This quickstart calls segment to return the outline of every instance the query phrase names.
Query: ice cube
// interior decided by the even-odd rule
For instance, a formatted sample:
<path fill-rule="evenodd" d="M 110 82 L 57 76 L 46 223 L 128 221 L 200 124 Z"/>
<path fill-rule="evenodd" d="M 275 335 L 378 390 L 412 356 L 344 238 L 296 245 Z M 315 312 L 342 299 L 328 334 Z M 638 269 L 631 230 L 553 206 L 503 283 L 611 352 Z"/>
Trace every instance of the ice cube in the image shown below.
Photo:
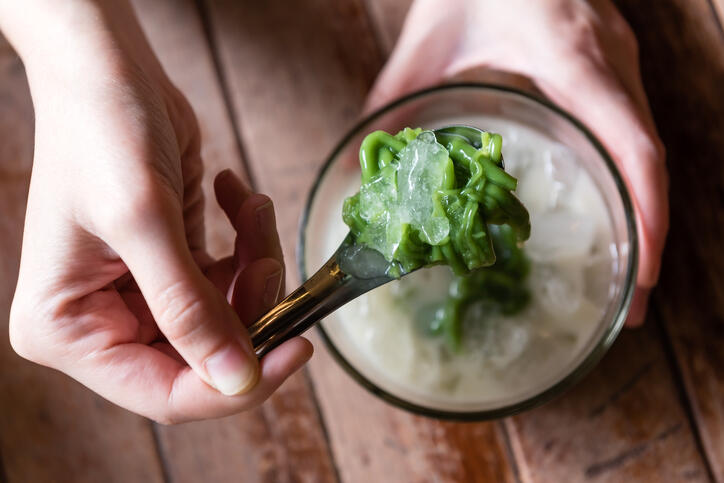
<path fill-rule="evenodd" d="M 375 221 L 370 223 L 362 235 L 360 239 L 363 243 L 376 250 L 382 253 L 387 259 L 391 259 L 398 243 L 399 245 L 399 237 L 395 238 L 390 236 L 388 227 L 391 225 L 389 213 L 379 217 Z"/>
<path fill-rule="evenodd" d="M 602 195 L 604 191 L 597 186 L 592 176 L 581 176 L 569 196 L 567 202 L 568 207 L 573 211 L 584 215 L 593 221 L 595 225 L 603 227 L 608 227 L 611 223 L 606 203 Z M 605 232 L 609 232 L 606 228 Z"/>
<path fill-rule="evenodd" d="M 347 333 L 346 339 L 352 351 L 346 353 L 354 353 L 359 350 L 363 351 L 362 355 L 380 370 L 402 375 L 408 374 L 414 368 L 417 358 L 414 342 L 415 336 L 414 329 L 410 323 L 402 323 L 409 318 L 401 307 L 395 305 L 391 295 L 388 290 L 376 290 L 370 292 L 364 297 L 357 298 L 339 309 L 345 316 L 341 319 L 345 325 L 344 329 Z M 397 320 L 401 323 L 389 323 L 390 320 Z"/>
<path fill-rule="evenodd" d="M 401 221 L 410 223 L 412 227 L 421 231 L 422 238 L 429 244 L 438 244 L 449 234 L 449 224 L 444 215 L 434 216 L 433 194 L 442 187 L 445 174 L 445 168 L 448 162 L 448 152 L 444 147 L 435 141 L 434 135 L 429 136 L 424 132 L 409 144 L 400 152 L 398 176 L 399 204 Z"/>
<path fill-rule="evenodd" d="M 550 209 L 554 204 L 558 196 L 555 190 L 551 190 L 551 184 L 548 180 L 548 170 L 539 153 L 537 160 L 529 162 L 517 172 L 509 168 L 508 159 L 508 153 L 507 150 L 504 154 L 506 162 L 506 170 L 518 178 L 518 185 L 516 194 L 523 203 L 531 212 L 544 211 Z"/>
<path fill-rule="evenodd" d="M 531 220 L 532 229 L 530 239 L 526 242 L 525 247 L 527 253 L 531 259 L 537 262 L 548 262 L 560 260 L 580 259 L 589 256 L 594 241 L 595 229 L 594 223 L 588 216 L 567 212 L 548 212 L 542 214 L 532 215 Z"/>
<path fill-rule="evenodd" d="M 426 238 L 429 243 L 435 245 L 439 244 L 448 236 L 450 229 L 450 225 L 449 220 L 445 217 L 435 216 L 421 222 L 420 230 L 424 238 Z"/>
<path fill-rule="evenodd" d="M 387 177 L 379 177 L 374 179 L 369 183 L 363 184 L 360 190 L 360 214 L 362 218 L 369 222 L 374 220 L 386 211 L 390 205 L 394 203 L 396 198 L 396 192 L 394 184 L 394 180 Z"/>
<path fill-rule="evenodd" d="M 613 256 L 604 244 L 603 246 L 595 246 L 592 254 L 584 271 L 585 286 L 586 286 L 585 296 L 593 303 L 598 306 L 603 307 L 606 305 L 615 292 L 615 286 L 613 276 L 615 267 L 614 263 L 615 251 Z"/>
<path fill-rule="evenodd" d="M 569 317 L 579 309 L 583 296 L 585 283 L 582 268 L 576 264 L 562 264 L 556 265 L 534 264 L 530 277 L 530 285 L 533 296 L 534 302 L 555 319 L 564 319 Z"/>
<path fill-rule="evenodd" d="M 501 369 L 506 367 L 521 356 L 529 344 L 530 338 L 530 328 L 522 325 L 502 321 L 498 328 L 496 335 L 497 343 L 497 350 L 490 358 L 491 363 L 497 368 Z"/>
<path fill-rule="evenodd" d="M 418 135 L 416 139 L 419 141 L 424 142 L 429 144 L 433 144 L 436 143 L 436 139 L 435 134 L 431 131 L 423 131 Z"/>
<path fill-rule="evenodd" d="M 384 228 L 385 232 L 386 241 L 383 252 L 388 259 L 392 259 L 401 242 L 403 233 L 403 224 L 400 218 L 399 209 L 395 208 L 391 210 L 391 211 Z"/>
<path fill-rule="evenodd" d="M 577 188 L 580 169 L 576 156 L 567 147 L 555 143 L 551 148 L 540 151 L 520 148 L 506 149 L 505 154 L 506 170 L 518 178 L 519 182 L 517 193 L 522 202 L 533 211 L 537 211 L 556 208 Z"/>
<path fill-rule="evenodd" d="M 576 185 L 580 172 L 579 164 L 573 152 L 565 146 L 560 144 L 554 144 L 552 147 L 544 152 L 544 160 L 549 178 L 554 181 L 556 189 L 559 193 L 568 192 L 572 191 Z"/>
<path fill-rule="evenodd" d="M 529 167 L 535 163 L 539 155 L 537 151 L 528 146 L 522 145 L 510 140 L 509 138 L 503 135 L 505 141 L 505 145 L 503 150 L 503 154 L 505 166 L 505 170 L 515 177 L 520 178 Z"/>
<path fill-rule="evenodd" d="M 530 327 L 527 322 L 517 318 L 508 317 L 493 313 L 481 303 L 475 303 L 467 310 L 464 321 L 464 336 L 465 352 L 478 353 L 488 362 L 497 368 L 504 368 L 518 358 L 526 349 L 530 339 Z"/>

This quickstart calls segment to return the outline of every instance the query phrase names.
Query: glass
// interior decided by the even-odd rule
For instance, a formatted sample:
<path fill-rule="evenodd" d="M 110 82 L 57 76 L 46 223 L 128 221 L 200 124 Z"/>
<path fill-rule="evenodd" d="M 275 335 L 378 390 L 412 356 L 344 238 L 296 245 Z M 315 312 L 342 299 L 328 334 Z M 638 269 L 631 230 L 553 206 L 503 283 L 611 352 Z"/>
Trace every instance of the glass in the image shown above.
<path fill-rule="evenodd" d="M 501 402 L 497 406 L 488 402 L 477 407 L 457 407 L 453 404 L 433 406 L 397 391 L 390 384 L 375 380 L 375 370 L 365 366 L 325 325 L 334 323 L 334 314 L 318 326 L 323 340 L 339 364 L 358 382 L 372 393 L 393 404 L 416 413 L 439 418 L 459 420 L 481 420 L 502 417 L 542 404 L 560 393 L 584 376 L 600 359 L 616 338 L 626 318 L 635 285 L 638 256 L 635 221 L 631 200 L 616 166 L 599 141 L 574 117 L 549 102 L 512 88 L 487 84 L 456 84 L 429 89 L 412 94 L 384 107 L 361 121 L 344 137 L 326 161 L 309 196 L 300 229 L 298 257 L 303 279 L 316 270 L 331 253 L 324 253 L 324 227 L 329 217 L 341 218 L 341 205 L 337 202 L 340 188 L 353 172 L 358 172 L 358 149 L 365 134 L 378 129 L 395 132 L 406 126 L 440 127 L 440 122 L 449 118 L 481 115 L 498 117 L 524 125 L 572 150 L 597 186 L 608 210 L 615 246 L 612 290 L 604 315 L 589 342 L 569 364 L 567 370 L 547 386 L 518 400 Z"/>

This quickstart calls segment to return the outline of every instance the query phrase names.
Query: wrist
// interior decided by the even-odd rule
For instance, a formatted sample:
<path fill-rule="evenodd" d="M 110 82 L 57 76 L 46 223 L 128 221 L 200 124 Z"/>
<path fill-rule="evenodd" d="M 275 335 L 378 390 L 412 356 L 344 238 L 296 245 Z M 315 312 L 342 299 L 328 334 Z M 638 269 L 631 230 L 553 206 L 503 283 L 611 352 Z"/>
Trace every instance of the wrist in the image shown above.
<path fill-rule="evenodd" d="M 103 0 L 65 0 L 61 2 L 50 0 L 26 0 L 22 2 L 15 0 L 0 0 L 0 28 L 23 60 L 27 62 L 35 57 L 34 52 L 51 53 L 55 51 L 68 50 L 65 47 L 96 34 L 101 26 Z"/>
<path fill-rule="evenodd" d="M 126 0 L 26 0 L 19 2 L 15 0 L 0 0 L 0 27 L 23 61 L 31 85 L 64 82 L 73 82 L 110 72 L 130 59 L 144 69 L 161 69 L 147 42 L 130 5 Z"/>

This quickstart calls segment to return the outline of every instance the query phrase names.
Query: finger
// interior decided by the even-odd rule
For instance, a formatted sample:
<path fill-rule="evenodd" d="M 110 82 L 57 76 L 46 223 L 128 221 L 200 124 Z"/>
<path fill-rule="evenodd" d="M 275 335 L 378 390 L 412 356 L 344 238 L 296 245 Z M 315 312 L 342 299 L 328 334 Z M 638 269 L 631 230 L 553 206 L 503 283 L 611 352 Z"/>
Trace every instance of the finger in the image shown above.
<path fill-rule="evenodd" d="M 302 367 L 312 357 L 313 347 L 309 341 L 301 337 L 295 337 L 276 348 L 264 357 L 260 362 L 260 377 L 258 383 L 251 392 L 232 397 L 222 397 L 204 384 L 190 372 L 180 372 L 178 377 L 173 383 L 172 390 L 167 399 L 172 402 L 168 409 L 173 422 L 178 422 L 226 416 L 259 405 L 265 400 L 291 375 Z"/>
<path fill-rule="evenodd" d="M 214 189 L 217 201 L 232 225 L 241 206 L 246 199 L 252 192 L 231 169 L 227 169 L 220 172 L 216 177 L 214 181 Z"/>
<path fill-rule="evenodd" d="M 651 131 L 639 113 L 637 106 L 617 79 L 608 71 L 597 66 L 588 64 L 581 66 L 568 78 L 548 78 L 538 82 L 540 87 L 552 100 L 571 112 L 592 130 L 614 158 L 631 193 L 635 209 L 640 252 L 638 276 L 638 284 L 644 287 L 651 287 L 657 282 L 660 266 L 660 260 L 668 227 L 668 176 L 666 170 L 662 145 L 655 132 Z"/>
<path fill-rule="evenodd" d="M 152 346 L 134 343 L 117 345 L 84 358 L 67 371 L 70 376 L 83 381 L 91 390 L 129 410 L 166 424 L 226 416 L 254 407 L 262 402 L 283 383 L 286 378 L 297 370 L 312 356 L 313 348 L 306 339 L 298 337 L 284 343 L 264 357 L 260 364 L 259 383 L 249 392 L 234 396 L 225 396 L 209 386 L 174 353 L 174 348 L 164 343 L 157 343 Z"/>
<path fill-rule="evenodd" d="M 448 61 L 452 58 L 459 39 L 460 18 L 464 18 L 464 12 L 461 11 L 463 2 L 452 2 L 441 10 L 437 1 L 415 1 L 408 13 L 398 41 L 389 59 L 374 84 L 365 103 L 364 112 L 370 112 L 398 97 L 438 83 L 442 80 Z"/>
<path fill-rule="evenodd" d="M 235 247 L 235 257 L 236 267 L 242 269 L 251 262 L 263 258 L 275 258 L 283 267 L 284 259 L 276 223 L 275 212 L 273 203 L 269 197 L 261 194 L 251 194 L 244 202 L 238 212 L 234 222 L 234 227 L 237 232 Z"/>
<path fill-rule="evenodd" d="M 284 278 L 284 268 L 275 258 L 263 258 L 248 265 L 236 279 L 231 299 L 231 303 L 242 322 L 248 327 L 262 315 L 271 309 L 278 301 L 283 293 L 282 290 Z"/>
<path fill-rule="evenodd" d="M 603 50 L 607 60 L 618 76 L 621 82 L 636 103 L 646 122 L 653 128 L 654 123 L 647 97 L 641 79 L 639 61 L 638 43 L 632 29 L 613 3 L 609 0 L 594 0 L 591 5 L 601 17 L 602 23 L 608 27 L 600 31 L 600 38 L 604 45 Z"/>
<path fill-rule="evenodd" d="M 651 290 L 647 288 L 636 287 L 633 298 L 625 324 L 626 326 L 631 328 L 640 326 L 644 323 L 646 314 L 648 307 L 648 303 Z"/>
<path fill-rule="evenodd" d="M 160 330 L 198 376 L 224 394 L 236 394 L 250 389 L 257 379 L 258 364 L 247 333 L 223 294 L 205 277 L 193 259 L 186 243 L 183 220 L 177 202 L 161 194 L 141 203 L 145 209 L 125 220 L 123 229 L 117 230 L 109 243 L 119 254 L 129 268 L 144 296 Z"/>

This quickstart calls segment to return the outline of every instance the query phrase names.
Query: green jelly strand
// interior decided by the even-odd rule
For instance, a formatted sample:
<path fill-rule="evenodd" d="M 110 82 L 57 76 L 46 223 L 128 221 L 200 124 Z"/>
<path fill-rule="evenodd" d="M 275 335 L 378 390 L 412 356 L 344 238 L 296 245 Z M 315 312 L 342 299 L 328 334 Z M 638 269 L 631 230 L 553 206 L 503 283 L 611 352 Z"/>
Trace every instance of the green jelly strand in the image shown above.
<path fill-rule="evenodd" d="M 502 158 L 502 135 L 486 132 L 482 132 L 481 137 L 481 147 L 480 151 L 488 158 L 499 165 Z"/>
<path fill-rule="evenodd" d="M 490 181 L 507 190 L 514 191 L 517 187 L 517 179 L 506 172 L 500 167 L 489 159 L 484 157 L 480 157 L 479 160 L 484 170 L 486 178 Z"/>
<path fill-rule="evenodd" d="M 365 137 L 360 147 L 360 162 L 362 174 L 362 182 L 366 184 L 373 176 L 379 172 L 380 167 L 380 158 L 391 161 L 387 154 L 383 154 L 385 150 L 393 156 L 400 152 L 406 146 L 405 142 L 383 131 L 376 131 Z"/>
<path fill-rule="evenodd" d="M 496 201 L 502 211 L 504 211 L 509 217 L 508 223 L 516 229 L 517 235 L 519 240 L 526 240 L 530 234 L 530 221 L 528 212 L 519 200 L 511 193 L 494 184 L 488 184 L 485 188 L 485 193 Z"/>

